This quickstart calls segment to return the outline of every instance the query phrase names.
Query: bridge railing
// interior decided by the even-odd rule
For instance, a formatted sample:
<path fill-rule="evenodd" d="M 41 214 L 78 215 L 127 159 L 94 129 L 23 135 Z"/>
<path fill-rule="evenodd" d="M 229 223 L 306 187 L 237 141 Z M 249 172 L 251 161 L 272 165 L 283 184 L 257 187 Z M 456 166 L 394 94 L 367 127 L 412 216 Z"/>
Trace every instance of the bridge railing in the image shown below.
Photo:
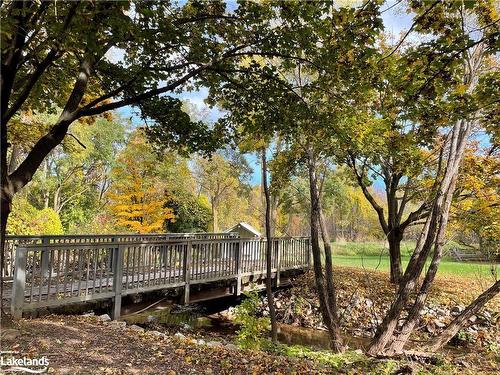
<path fill-rule="evenodd" d="M 179 240 L 188 238 L 195 239 L 207 239 L 238 238 L 238 233 L 234 232 L 222 233 L 162 233 L 140 234 L 120 234 L 98 235 L 39 235 L 35 236 L 27 235 L 7 235 L 6 238 L 4 258 L 4 265 L 2 269 L 4 280 L 11 280 L 14 274 L 14 263 L 16 247 L 19 245 L 38 244 L 78 243 L 107 243 L 105 242 L 117 243 L 168 240 Z"/>
<path fill-rule="evenodd" d="M 261 275 L 266 273 L 266 240 L 229 238 L 199 240 L 187 238 L 180 240 L 170 240 L 135 242 L 59 243 L 33 244 L 18 245 L 16 253 L 11 305 L 12 314 L 17 317 L 21 316 L 23 311 L 78 302 L 111 298 L 114 302 L 114 317 L 119 316 L 122 296 L 160 289 L 184 287 L 183 299 L 186 304 L 189 300 L 189 285 L 220 280 L 235 280 L 237 295 L 241 290 L 241 278 L 250 275 Z M 272 243 L 272 273 L 278 283 L 281 270 L 309 267 L 309 238 L 303 237 L 294 238 L 273 238 Z"/>

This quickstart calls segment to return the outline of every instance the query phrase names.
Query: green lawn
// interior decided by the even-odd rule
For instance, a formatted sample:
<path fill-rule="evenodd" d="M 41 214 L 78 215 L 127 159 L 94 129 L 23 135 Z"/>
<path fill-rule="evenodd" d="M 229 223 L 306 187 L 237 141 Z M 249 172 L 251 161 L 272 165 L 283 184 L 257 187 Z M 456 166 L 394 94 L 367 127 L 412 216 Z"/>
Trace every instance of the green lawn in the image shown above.
<path fill-rule="evenodd" d="M 383 243 L 354 243 L 332 243 L 334 254 L 333 259 L 334 265 L 340 265 L 356 267 L 364 267 L 368 269 L 376 269 L 384 271 L 389 271 L 389 264 L 388 249 L 384 248 Z M 452 275 L 476 278 L 492 277 L 492 268 L 490 264 L 467 263 L 453 261 L 448 258 L 444 258 L 441 262 L 438 273 L 438 275 Z M 402 243 L 403 265 L 406 266 L 409 260 L 409 256 L 414 247 L 414 243 L 410 242 Z"/>

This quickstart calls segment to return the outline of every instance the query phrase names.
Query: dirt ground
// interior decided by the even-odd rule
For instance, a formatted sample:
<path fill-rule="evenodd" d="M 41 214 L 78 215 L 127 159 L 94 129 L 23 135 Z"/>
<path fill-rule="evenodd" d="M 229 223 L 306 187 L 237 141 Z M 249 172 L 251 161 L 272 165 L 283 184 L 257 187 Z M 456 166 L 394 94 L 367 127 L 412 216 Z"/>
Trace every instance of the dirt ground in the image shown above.
<path fill-rule="evenodd" d="M 50 363 L 49 373 L 60 374 L 166 374 L 170 375 L 179 374 L 293 374 L 328 373 L 327 369 L 307 361 L 259 352 L 257 353 L 221 347 L 200 346 L 168 335 L 160 337 L 146 331 L 142 332 L 129 328 L 119 328 L 108 322 L 101 322 L 97 318 L 78 316 L 51 316 L 18 322 L 19 336 L 4 338 L 1 343 L 2 351 L 13 350 L 30 357 L 48 356 Z"/>

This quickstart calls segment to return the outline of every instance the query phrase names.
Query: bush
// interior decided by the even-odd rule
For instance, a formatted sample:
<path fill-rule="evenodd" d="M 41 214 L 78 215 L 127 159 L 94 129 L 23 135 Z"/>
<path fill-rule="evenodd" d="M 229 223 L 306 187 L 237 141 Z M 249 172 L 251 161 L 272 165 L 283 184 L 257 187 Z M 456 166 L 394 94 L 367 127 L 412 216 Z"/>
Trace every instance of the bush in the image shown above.
<path fill-rule="evenodd" d="M 40 210 L 37 209 L 33 206 L 24 198 L 19 198 L 14 200 L 11 214 L 9 215 L 7 229 L 7 234 L 20 235 L 50 235 L 63 234 L 63 229 L 61 221 L 58 214 L 52 208 L 47 208 Z"/>
<path fill-rule="evenodd" d="M 258 317 L 257 313 L 259 305 L 259 296 L 257 291 L 244 292 L 246 298 L 242 302 L 240 305 L 235 308 L 235 322 L 241 326 L 237 332 L 237 341 L 240 347 L 248 349 L 257 350 L 261 349 L 265 344 L 265 339 L 266 333 L 270 331 L 270 319 L 265 317 Z"/>

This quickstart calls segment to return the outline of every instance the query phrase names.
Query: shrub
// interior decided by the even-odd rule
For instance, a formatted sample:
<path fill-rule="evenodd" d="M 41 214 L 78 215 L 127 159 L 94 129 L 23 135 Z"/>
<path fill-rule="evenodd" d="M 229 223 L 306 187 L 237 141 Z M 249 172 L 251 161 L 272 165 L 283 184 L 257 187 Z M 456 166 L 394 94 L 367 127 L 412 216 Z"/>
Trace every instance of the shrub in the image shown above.
<path fill-rule="evenodd" d="M 237 333 L 237 343 L 243 348 L 255 350 L 259 350 L 265 343 L 266 332 L 270 331 L 270 322 L 269 318 L 257 316 L 259 304 L 259 296 L 257 291 L 244 292 L 246 298 L 242 302 L 240 305 L 235 308 L 235 322 L 240 325 L 240 327 Z"/>

